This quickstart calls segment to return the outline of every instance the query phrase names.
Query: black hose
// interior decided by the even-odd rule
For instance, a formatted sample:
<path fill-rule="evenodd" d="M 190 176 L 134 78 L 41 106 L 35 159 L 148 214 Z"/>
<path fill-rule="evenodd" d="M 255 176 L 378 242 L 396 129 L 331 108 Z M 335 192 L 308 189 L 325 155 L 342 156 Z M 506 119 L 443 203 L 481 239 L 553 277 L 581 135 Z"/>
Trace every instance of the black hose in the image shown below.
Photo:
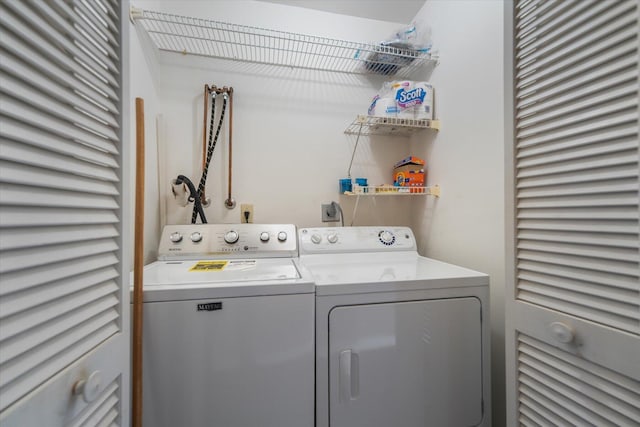
<path fill-rule="evenodd" d="M 216 133 L 214 138 L 212 138 L 213 127 L 215 111 L 215 104 L 216 94 L 213 92 L 212 97 L 210 121 L 208 142 L 206 159 L 202 174 L 199 183 L 197 193 L 200 200 L 204 191 L 210 163 L 220 132 L 223 122 L 226 109 L 227 99 L 227 94 L 223 94 L 223 104 L 219 121 L 217 127 Z M 195 223 L 197 214 L 195 203 L 192 215 L 192 223 Z"/>
<path fill-rule="evenodd" d="M 194 213 L 192 217 L 192 223 L 195 224 L 199 214 L 202 223 L 206 224 L 207 222 L 199 195 L 190 179 L 183 175 L 178 175 L 175 181 L 176 184 L 186 184 L 190 192 L 189 201 L 194 203 Z"/>

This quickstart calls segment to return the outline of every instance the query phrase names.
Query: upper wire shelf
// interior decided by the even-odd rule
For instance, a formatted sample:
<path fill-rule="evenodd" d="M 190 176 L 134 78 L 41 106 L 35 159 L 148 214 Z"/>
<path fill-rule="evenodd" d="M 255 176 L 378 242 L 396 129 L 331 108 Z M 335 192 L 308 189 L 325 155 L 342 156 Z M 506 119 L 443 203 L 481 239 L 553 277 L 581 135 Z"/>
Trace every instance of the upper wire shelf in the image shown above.
<path fill-rule="evenodd" d="M 429 73 L 439 61 L 429 54 L 411 49 L 362 43 L 314 36 L 201 19 L 132 8 L 131 18 L 140 22 L 158 49 L 168 51 L 249 62 L 309 69 L 361 74 L 376 74 L 388 76 L 408 76 L 418 69 L 430 67 Z"/>
<path fill-rule="evenodd" d="M 387 135 L 408 136 L 420 130 L 427 129 L 440 130 L 440 120 L 414 119 L 390 117 L 381 117 L 362 115 L 358 115 L 354 121 L 345 129 L 344 133 L 351 135 Z"/>

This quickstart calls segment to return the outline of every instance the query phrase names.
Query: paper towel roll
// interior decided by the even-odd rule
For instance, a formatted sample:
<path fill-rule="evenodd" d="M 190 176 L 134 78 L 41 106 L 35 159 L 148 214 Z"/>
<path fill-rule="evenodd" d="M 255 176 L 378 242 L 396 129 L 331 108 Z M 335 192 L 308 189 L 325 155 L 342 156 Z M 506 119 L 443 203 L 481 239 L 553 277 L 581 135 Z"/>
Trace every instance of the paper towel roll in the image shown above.
<path fill-rule="evenodd" d="M 375 107 L 374 116 L 381 117 L 396 117 L 397 111 L 396 102 L 394 98 L 390 97 L 386 97 L 384 98 L 379 98 L 376 103 Z"/>
<path fill-rule="evenodd" d="M 414 118 L 415 103 L 407 97 L 412 93 L 413 87 L 413 81 L 406 81 L 395 81 L 392 86 L 394 90 L 394 95 L 397 107 L 397 118 Z"/>
<path fill-rule="evenodd" d="M 424 92 L 424 97 L 420 105 L 416 105 L 415 112 L 415 119 L 424 119 L 433 120 L 433 104 L 434 96 L 433 87 L 430 83 L 426 82 L 416 82 L 414 85 L 414 89 L 421 88 Z"/>
<path fill-rule="evenodd" d="M 405 81 L 393 81 L 391 84 L 392 89 L 395 93 L 399 90 L 403 89 L 407 91 L 411 89 L 413 85 L 413 81 L 407 80 Z"/>

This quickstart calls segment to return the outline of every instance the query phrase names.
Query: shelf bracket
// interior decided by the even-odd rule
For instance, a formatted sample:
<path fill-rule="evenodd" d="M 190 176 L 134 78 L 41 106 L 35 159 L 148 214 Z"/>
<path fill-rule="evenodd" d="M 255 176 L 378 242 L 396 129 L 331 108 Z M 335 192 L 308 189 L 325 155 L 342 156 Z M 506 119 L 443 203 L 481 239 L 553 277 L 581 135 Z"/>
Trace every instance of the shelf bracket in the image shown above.
<path fill-rule="evenodd" d="M 434 185 L 429 187 L 429 194 L 435 197 L 440 197 L 441 193 L 441 190 L 439 185 Z"/>

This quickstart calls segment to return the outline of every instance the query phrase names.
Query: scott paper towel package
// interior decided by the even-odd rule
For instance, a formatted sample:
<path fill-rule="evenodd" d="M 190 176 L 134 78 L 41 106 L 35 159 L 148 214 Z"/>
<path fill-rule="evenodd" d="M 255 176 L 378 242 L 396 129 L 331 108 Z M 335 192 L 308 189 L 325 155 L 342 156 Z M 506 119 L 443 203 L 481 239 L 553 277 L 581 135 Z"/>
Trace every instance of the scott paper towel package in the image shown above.
<path fill-rule="evenodd" d="M 384 97 L 380 97 L 380 95 L 376 95 L 372 101 L 368 111 L 368 115 L 372 116 L 381 117 L 396 117 L 397 113 L 397 106 L 394 98 L 388 96 Z"/>
<path fill-rule="evenodd" d="M 398 118 L 406 118 L 413 119 L 416 102 L 414 98 L 413 85 L 413 81 L 397 81 L 392 84 L 393 90 L 398 112 Z"/>
<path fill-rule="evenodd" d="M 394 81 L 385 83 L 378 94 L 374 97 L 368 111 L 369 116 L 384 117 L 395 117 L 409 119 L 433 119 L 433 88 L 430 83 L 421 81 L 417 82 L 406 80 L 404 81 Z"/>
<path fill-rule="evenodd" d="M 415 106 L 415 119 L 426 119 L 430 120 L 434 119 L 433 114 L 433 102 L 434 96 L 433 87 L 430 83 L 426 82 L 416 82 L 414 85 L 414 90 L 421 92 L 419 96 L 421 102 Z"/>
<path fill-rule="evenodd" d="M 396 117 L 398 112 L 394 94 L 392 87 L 392 82 L 385 82 L 379 92 L 379 93 L 374 96 L 368 111 L 368 115 L 379 117 Z"/>

